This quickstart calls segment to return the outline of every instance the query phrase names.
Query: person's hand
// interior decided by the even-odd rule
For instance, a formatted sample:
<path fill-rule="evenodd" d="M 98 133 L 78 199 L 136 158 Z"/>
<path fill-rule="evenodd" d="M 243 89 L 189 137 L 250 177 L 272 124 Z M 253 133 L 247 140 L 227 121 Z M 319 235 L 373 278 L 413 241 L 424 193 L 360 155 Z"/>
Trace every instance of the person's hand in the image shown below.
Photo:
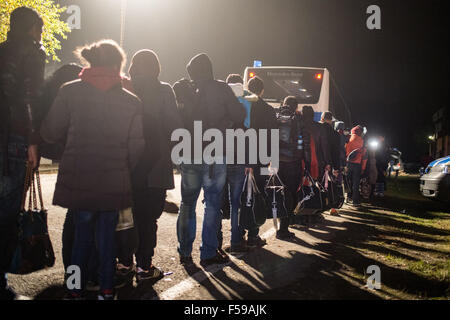
<path fill-rule="evenodd" d="M 28 148 L 28 162 L 31 167 L 35 170 L 39 167 L 40 158 L 39 154 L 38 147 L 37 145 L 29 145 Z"/>
<path fill-rule="evenodd" d="M 249 167 L 246 167 L 245 170 L 245 174 L 249 174 L 249 173 L 253 174 L 253 168 Z"/>
<path fill-rule="evenodd" d="M 271 166 L 269 166 L 268 169 L 269 173 L 273 175 L 278 173 L 278 168 Z"/>

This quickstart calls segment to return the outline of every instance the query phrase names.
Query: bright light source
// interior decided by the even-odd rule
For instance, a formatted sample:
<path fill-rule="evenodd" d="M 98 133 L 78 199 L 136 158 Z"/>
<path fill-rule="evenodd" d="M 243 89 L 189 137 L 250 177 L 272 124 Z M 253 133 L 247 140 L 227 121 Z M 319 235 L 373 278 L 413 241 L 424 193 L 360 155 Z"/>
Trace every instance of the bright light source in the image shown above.
<path fill-rule="evenodd" d="M 370 140 L 369 143 L 369 148 L 373 150 L 374 150 L 378 149 L 379 145 L 379 142 L 376 140 Z"/>
<path fill-rule="evenodd" d="M 249 78 L 253 78 L 255 75 L 255 73 L 254 72 L 250 72 L 249 74 Z"/>
<path fill-rule="evenodd" d="M 319 80 L 322 79 L 322 74 L 319 73 L 315 75 L 315 78 Z"/>
<path fill-rule="evenodd" d="M 435 136 L 431 135 L 427 137 L 429 138 L 428 139 L 432 141 L 434 141 L 434 137 Z"/>

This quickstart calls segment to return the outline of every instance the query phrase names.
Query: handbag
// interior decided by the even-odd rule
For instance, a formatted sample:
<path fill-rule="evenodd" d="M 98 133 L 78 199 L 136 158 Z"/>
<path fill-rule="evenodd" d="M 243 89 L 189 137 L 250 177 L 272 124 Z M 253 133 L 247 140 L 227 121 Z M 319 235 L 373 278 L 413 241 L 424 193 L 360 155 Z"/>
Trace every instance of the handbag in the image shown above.
<path fill-rule="evenodd" d="M 278 230 L 278 218 L 285 217 L 289 214 L 286 205 L 286 187 L 279 177 L 277 173 L 270 176 L 265 187 L 269 194 L 272 200 L 271 205 L 271 210 L 269 211 L 270 215 L 268 218 L 272 218 L 275 230 Z M 279 183 L 275 182 L 277 178 Z"/>
<path fill-rule="evenodd" d="M 267 213 L 270 209 L 267 203 L 265 196 L 257 187 L 256 181 L 253 174 L 251 172 L 246 175 L 244 182 L 243 189 L 241 195 L 241 204 L 239 212 L 239 225 L 244 229 L 248 229 L 254 224 L 259 227 L 264 224 L 267 218 Z"/>
<path fill-rule="evenodd" d="M 11 263 L 9 272 L 15 274 L 27 274 L 53 266 L 55 262 L 55 257 L 53 247 L 48 233 L 47 216 L 47 211 L 44 207 L 39 172 L 28 165 L 27 168 L 20 212 L 18 218 L 18 243 Z M 25 210 L 25 204 L 28 192 L 28 210 Z M 37 200 L 38 195 L 41 209 L 38 209 Z"/>

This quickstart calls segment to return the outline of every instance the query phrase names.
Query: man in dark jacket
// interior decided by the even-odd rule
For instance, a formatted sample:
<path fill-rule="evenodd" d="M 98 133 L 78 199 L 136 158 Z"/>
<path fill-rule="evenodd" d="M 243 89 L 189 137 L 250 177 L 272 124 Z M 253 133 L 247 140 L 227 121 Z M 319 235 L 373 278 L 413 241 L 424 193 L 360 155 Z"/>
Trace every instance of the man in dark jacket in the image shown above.
<path fill-rule="evenodd" d="M 23 192 L 26 168 L 26 161 L 34 168 L 38 167 L 39 159 L 37 146 L 40 140 L 39 133 L 39 122 L 37 96 L 44 79 L 45 53 L 40 42 L 43 25 L 43 19 L 33 10 L 26 7 L 21 7 L 12 11 L 10 19 L 10 29 L 6 41 L 0 44 L 0 186 L 0 248 L 0 299 L 15 299 L 15 294 L 7 285 L 5 277 L 11 261 L 13 253 L 17 244 L 17 232 L 16 225 Z"/>
<path fill-rule="evenodd" d="M 169 84 L 162 82 L 158 79 L 161 68 L 158 56 L 152 50 L 140 50 L 133 57 L 129 71 L 133 91 L 141 100 L 143 104 L 143 123 L 144 137 L 146 141 L 146 148 L 139 162 L 132 175 L 133 201 L 133 211 L 139 240 L 136 253 L 136 278 L 138 282 L 159 278 L 164 274 L 161 270 L 152 264 L 152 260 L 157 242 L 157 221 L 163 212 L 166 195 L 166 191 L 174 188 L 173 169 L 170 157 L 171 149 L 171 134 L 176 129 L 182 127 L 173 90 Z M 127 279 L 134 272 L 133 261 L 133 251 L 127 249 L 133 247 L 132 245 L 124 246 L 124 242 L 130 244 L 130 237 L 128 232 L 122 232 L 125 241 L 119 241 L 119 255 L 118 274 Z"/>
<path fill-rule="evenodd" d="M 205 208 L 202 233 L 202 244 L 200 250 L 200 258 L 203 265 L 226 262 L 229 258 L 218 253 L 218 241 L 217 237 L 218 221 L 220 217 L 221 195 L 226 179 L 226 170 L 225 157 L 222 162 L 216 161 L 210 165 L 201 159 L 203 154 L 193 154 L 194 164 L 182 163 L 180 167 L 182 179 L 181 184 L 181 192 L 182 200 L 177 223 L 178 249 L 181 264 L 192 264 L 191 252 L 196 233 L 196 214 L 195 210 L 198 197 L 203 187 Z M 195 94 L 198 98 L 190 111 L 184 114 L 185 127 L 192 130 L 194 120 L 202 122 L 203 131 L 212 128 L 219 129 L 224 135 L 227 128 L 233 128 L 234 124 L 243 123 L 245 116 L 245 109 L 239 102 L 232 90 L 225 82 L 214 79 L 213 74 L 212 64 L 207 54 L 199 54 L 191 59 L 187 66 L 187 70 L 196 90 Z"/>
<path fill-rule="evenodd" d="M 314 121 L 314 109 L 310 106 L 303 106 L 302 110 L 304 131 L 306 133 L 311 137 L 308 150 L 305 149 L 305 164 L 308 171 L 314 179 L 318 179 L 322 178 L 325 169 L 330 169 L 332 162 L 328 142 L 326 138 L 324 129 L 322 125 Z"/>
<path fill-rule="evenodd" d="M 250 79 L 248 83 L 248 87 L 249 91 L 258 96 L 258 100 L 252 103 L 250 118 L 250 128 L 259 132 L 259 129 L 265 129 L 269 132 L 273 129 L 277 129 L 277 123 L 275 109 L 265 102 L 262 97 L 264 92 L 264 82 L 257 76 Z M 260 247 L 266 245 L 266 240 L 261 238 L 259 235 L 259 228 L 255 221 L 248 231 L 248 236 L 247 245 L 250 247 Z M 265 164 L 260 163 L 258 159 L 257 165 L 250 165 L 250 168 L 246 170 L 251 170 L 254 174 L 257 186 L 260 192 L 264 192 L 267 176 L 261 174 L 261 169 Z M 270 139 L 267 142 L 267 150 L 271 150 Z M 258 148 L 260 148 L 260 138 L 258 134 Z M 268 137 L 271 137 L 268 132 Z"/>

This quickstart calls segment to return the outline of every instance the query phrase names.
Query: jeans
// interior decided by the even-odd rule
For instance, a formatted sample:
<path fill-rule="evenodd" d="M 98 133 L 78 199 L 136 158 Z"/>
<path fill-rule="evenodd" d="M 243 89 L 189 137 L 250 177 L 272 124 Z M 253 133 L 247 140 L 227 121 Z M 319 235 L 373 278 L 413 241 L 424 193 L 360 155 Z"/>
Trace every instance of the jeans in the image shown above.
<path fill-rule="evenodd" d="M 239 225 L 239 211 L 241 203 L 241 196 L 243 185 L 245 178 L 245 165 L 227 165 L 227 182 L 228 188 L 224 187 L 224 192 L 229 193 L 224 196 L 230 202 L 230 206 L 231 234 L 231 246 L 235 246 L 240 244 L 243 240 L 244 231 Z M 221 247 L 222 231 L 222 220 L 219 218 L 218 237 L 219 243 L 219 247 Z"/>
<path fill-rule="evenodd" d="M 289 224 L 289 215 L 293 215 L 293 211 L 298 201 L 297 190 L 301 182 L 302 172 L 301 162 L 298 160 L 288 162 L 282 161 L 280 162 L 278 175 L 286 187 L 285 194 L 289 194 L 293 201 L 290 204 L 286 203 L 286 208 L 288 211 L 288 216 L 280 218 L 280 231 L 287 231 Z"/>
<path fill-rule="evenodd" d="M 5 155 L 3 150 L 0 150 L 0 291 L 6 286 L 5 276 L 10 266 L 13 255 L 16 248 L 18 239 L 17 220 L 20 210 L 23 193 L 26 170 L 27 152 L 27 145 L 23 137 L 15 136 L 10 136 L 7 148 L 7 155 L 9 167 L 9 173 L 7 177 L 3 175 Z"/>
<path fill-rule="evenodd" d="M 118 219 L 118 211 L 104 211 L 100 212 L 78 211 L 74 211 L 75 237 L 73 247 L 71 264 L 81 267 L 81 288 L 84 289 L 89 273 L 88 266 L 88 262 L 93 250 L 97 246 L 99 265 L 99 281 L 101 290 L 112 290 L 114 287 L 115 261 L 115 231 Z"/>
<path fill-rule="evenodd" d="M 202 260 L 211 258 L 216 256 L 218 247 L 217 231 L 220 215 L 221 197 L 223 188 L 226 181 L 226 164 L 215 164 L 211 166 L 204 164 L 183 164 L 180 166 L 181 172 L 181 193 L 182 199 L 177 223 L 178 251 L 181 256 L 186 257 L 191 255 L 193 243 L 196 235 L 196 213 L 195 211 L 198 197 L 202 188 L 204 192 L 204 215 L 202 233 L 202 243 L 200 249 L 200 257 Z"/>
<path fill-rule="evenodd" d="M 347 163 L 348 169 L 349 180 L 351 183 L 350 194 L 349 192 L 348 197 L 352 199 L 353 203 L 357 205 L 360 204 L 360 194 L 359 189 L 361 177 L 361 164 L 353 163 Z"/>
<path fill-rule="evenodd" d="M 155 249 L 157 242 L 157 221 L 160 217 L 163 211 L 166 197 L 166 190 L 159 188 L 145 188 L 138 190 L 133 190 L 133 215 L 135 226 L 133 229 L 118 232 L 122 240 L 117 242 L 118 246 L 118 259 L 120 263 L 126 266 L 130 266 L 133 262 L 133 248 L 138 247 L 135 254 L 136 258 L 137 266 L 147 271 L 151 267 Z M 135 242 L 139 244 L 136 246 Z"/>
<path fill-rule="evenodd" d="M 67 210 L 66 216 L 63 227 L 62 236 L 62 256 L 64 268 L 67 273 L 67 269 L 71 264 L 75 235 L 75 231 L 74 210 Z M 88 269 L 88 281 L 98 282 L 98 254 L 95 245 L 92 249 L 89 257 L 87 271 Z"/>

